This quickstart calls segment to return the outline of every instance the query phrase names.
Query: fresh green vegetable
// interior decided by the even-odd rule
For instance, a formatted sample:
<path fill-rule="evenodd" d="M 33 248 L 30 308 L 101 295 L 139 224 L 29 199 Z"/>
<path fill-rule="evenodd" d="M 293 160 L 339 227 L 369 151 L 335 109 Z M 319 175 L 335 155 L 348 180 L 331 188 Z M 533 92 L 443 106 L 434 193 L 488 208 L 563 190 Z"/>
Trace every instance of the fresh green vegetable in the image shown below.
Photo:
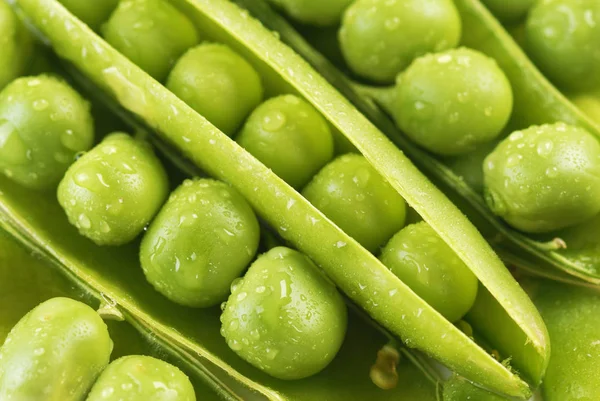
<path fill-rule="evenodd" d="M 173 301 L 183 305 L 198 307 L 205 307 L 215 305 L 225 300 L 229 293 L 229 288 L 234 279 L 240 277 L 256 253 L 260 236 L 259 224 L 254 213 L 246 201 L 236 190 L 221 182 L 205 179 L 199 180 L 187 180 L 171 194 L 169 200 L 152 223 L 141 244 L 140 256 L 141 264 L 147 279 L 158 291 Z"/>
<path fill-rule="evenodd" d="M 94 30 L 98 30 L 103 22 L 107 20 L 112 12 L 117 6 L 120 0 L 59 0 L 68 10 L 88 25 Z"/>
<path fill-rule="evenodd" d="M 438 52 L 457 46 L 461 35 L 461 21 L 452 0 L 408 0 L 400 1 L 378 0 L 357 0 L 345 11 L 339 33 L 340 45 L 346 61 L 350 68 L 360 76 L 379 83 L 389 83 L 416 58 L 430 52 Z"/>
<path fill-rule="evenodd" d="M 161 360 L 146 356 L 133 355 L 120 358 L 112 362 L 102 373 L 91 389 L 86 401 L 98 401 L 102 400 L 109 401 L 175 401 L 195 401 L 196 397 L 192 385 L 186 375 L 177 368 Z"/>
<path fill-rule="evenodd" d="M 551 125 L 535 126 L 522 131 L 516 131 L 498 145 L 496 149 L 485 159 L 484 166 L 485 195 L 487 203 L 493 212 L 517 229 L 532 233 L 553 231 L 583 222 L 600 212 L 600 145 L 597 139 L 583 129 L 561 123 Z"/>
<path fill-rule="evenodd" d="M 340 20 L 343 12 L 354 0 L 328 0 L 324 1 L 318 0 L 268 0 L 282 9 L 292 18 L 302 23 L 320 26 L 328 26 L 337 24 Z"/>
<path fill-rule="evenodd" d="M 510 23 L 518 23 L 524 19 L 531 8 L 536 2 L 536 0 L 482 0 L 482 3 L 499 19 L 503 22 Z"/>
<path fill-rule="evenodd" d="M 319 170 L 333 158 L 334 152 L 334 144 L 333 137 L 325 119 L 306 101 L 294 95 L 284 95 L 267 100 L 252 112 L 236 140 L 245 149 L 272 170 L 294 188 L 303 188 Z"/>
<path fill-rule="evenodd" d="M 406 204 L 404 200 L 378 173 L 362 155 L 348 154 L 337 158 L 322 169 L 304 189 L 302 195 L 353 238 L 370 251 L 374 252 L 404 226 L 406 217 Z M 346 244 L 339 244 L 340 248 Z"/>
<path fill-rule="evenodd" d="M 310 259 L 298 252 L 284 247 L 276 247 L 259 257 L 251 266 L 244 278 L 232 285 L 232 291 L 221 318 L 222 324 L 221 334 L 225 337 L 230 348 L 251 364 L 280 379 L 300 379 L 316 374 L 328 365 L 340 349 L 346 332 L 347 320 L 346 306 L 334 285 L 324 278 Z"/>
<path fill-rule="evenodd" d="M 0 94 L 0 168 L 6 176 L 26 187 L 38 189 L 48 189 L 54 187 L 62 177 L 77 153 L 88 149 L 93 145 L 94 131 L 89 103 L 63 81 L 53 77 L 42 75 L 40 76 L 19 78 L 10 83 Z"/>
<path fill-rule="evenodd" d="M 394 236 L 383 249 L 380 258 L 389 269 L 422 298 L 449 320 L 455 322 L 462 318 L 472 306 L 476 298 L 478 286 L 478 280 L 468 268 L 426 222 L 420 222 L 405 227 Z"/>
<path fill-rule="evenodd" d="M 159 210 L 168 193 L 168 181 L 164 169 L 148 144 L 123 133 L 116 133 L 108 136 L 95 148 L 78 159 L 67 171 L 58 188 L 58 201 L 66 213 L 69 220 L 82 234 L 100 245 L 119 245 L 132 241 L 150 221 Z"/>
<path fill-rule="evenodd" d="M 22 318 L 7 337 L 0 351 L 0 400 L 46 400 L 79 401 L 85 396 L 100 373 L 108 364 L 113 345 L 106 326 L 98 314 L 87 305 L 67 298 L 54 298 L 39 305 Z"/>
<path fill-rule="evenodd" d="M 174 64 L 184 52 L 197 43 L 199 39 L 195 28 L 189 19 L 166 0 L 122 0 L 101 30 L 104 37 L 113 47 L 147 72 L 158 81 L 164 81 Z"/>
<path fill-rule="evenodd" d="M 33 46 L 32 36 L 27 30 L 7 2 L 3 1 L 0 4 L 0 90 L 17 77 L 23 75 L 26 71 L 32 58 Z"/>
<path fill-rule="evenodd" d="M 504 401 L 506 398 L 491 393 L 479 388 L 457 375 L 453 375 L 448 381 L 444 383 L 443 390 L 443 401 Z"/>

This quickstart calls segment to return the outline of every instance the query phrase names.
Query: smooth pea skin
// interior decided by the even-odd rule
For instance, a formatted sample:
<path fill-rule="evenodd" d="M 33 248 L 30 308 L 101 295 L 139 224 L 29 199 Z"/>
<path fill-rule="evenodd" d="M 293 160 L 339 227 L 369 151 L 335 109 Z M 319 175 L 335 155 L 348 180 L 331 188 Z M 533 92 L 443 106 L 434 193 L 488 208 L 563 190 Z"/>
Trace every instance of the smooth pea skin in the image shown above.
<path fill-rule="evenodd" d="M 326 121 L 316 109 L 305 101 L 294 95 L 284 95 L 267 100 L 252 112 L 236 140 L 244 148 L 294 188 L 302 188 L 326 164 L 334 157 L 334 140 Z"/>
<path fill-rule="evenodd" d="M 102 26 L 101 31 L 106 41 L 157 80 L 162 82 L 166 79 L 169 72 L 179 57 L 187 50 L 199 42 L 198 35 L 194 26 L 188 18 L 167 1 L 163 0 L 122 0 L 107 22 Z"/>
<path fill-rule="evenodd" d="M 580 223 L 592 217 L 600 212 L 600 147 L 599 140 L 583 129 L 561 123 L 549 125 L 534 126 L 522 131 L 517 131 L 501 142 L 495 150 L 484 160 L 484 174 L 485 198 L 491 210 L 516 229 L 532 233 L 539 233 L 553 231 Z"/>
<path fill-rule="evenodd" d="M 337 24 L 340 21 L 343 11 L 355 0 L 270 0 L 270 2 L 276 5 L 292 18 L 299 22 L 312 25 L 323 26 L 329 26 Z"/>
<path fill-rule="evenodd" d="M 461 18 L 452 0 L 406 0 L 400 1 L 378 0 L 356 0 L 344 13 L 339 34 L 341 49 L 349 67 L 360 76 L 379 83 L 389 83 L 416 58 L 430 52 L 438 52 L 458 46 L 461 34 Z"/>
<path fill-rule="evenodd" d="M 233 135 L 247 116 L 261 101 L 263 97 L 263 88 L 260 76 L 252 66 L 243 58 L 225 45 L 209 43 L 197 46 L 191 49 L 180 58 L 171 72 L 165 86 L 170 90 L 227 135 Z"/>
<path fill-rule="evenodd" d="M 537 2 L 530 12 L 526 24 L 526 49 L 534 61 L 546 76 L 558 86 L 567 91 L 594 90 L 600 89 L 600 22 L 600 3 L 596 0 L 545 0 Z"/>
<path fill-rule="evenodd" d="M 7 2 L 4 1 L 0 3 L 0 38 L 1 42 L 0 49 L 0 89 L 4 88 L 6 85 L 19 76 L 25 73 L 33 55 L 33 41 L 31 35 Z"/>
<path fill-rule="evenodd" d="M 161 360 L 147 356 L 132 355 L 120 358 L 112 362 L 102 373 L 94 385 L 86 400 L 87 401 L 196 401 L 194 389 L 187 376 L 176 367 Z"/>
<path fill-rule="evenodd" d="M 362 155 L 348 154 L 339 157 L 324 167 L 305 188 L 302 192 L 303 196 L 322 212 L 345 232 L 356 240 L 369 251 L 374 252 L 404 226 L 406 217 L 406 204 L 404 200 L 384 179 L 370 164 Z"/>
<path fill-rule="evenodd" d="M 96 30 L 107 20 L 112 12 L 116 7 L 119 1 L 120 0 L 59 0 L 69 11 L 93 29 Z"/>
<path fill-rule="evenodd" d="M 68 170 L 58 188 L 58 200 L 69 220 L 81 233 L 99 245 L 120 245 L 131 241 L 142 231 L 158 211 L 168 194 L 168 180 L 163 167 L 148 144 L 137 140 L 124 133 L 115 133 L 108 136 L 92 150 L 79 158 Z"/>
<path fill-rule="evenodd" d="M 206 179 L 187 180 L 174 191 L 165 205 L 150 226 L 141 244 L 140 257 L 141 264 L 147 279 L 158 291 L 176 303 L 194 307 L 206 307 L 218 304 L 227 298 L 232 281 L 240 276 L 247 267 L 256 253 L 260 237 L 259 224 L 253 211 L 244 198 L 233 188 L 222 182 Z"/>
<path fill-rule="evenodd" d="M 324 278 L 310 259 L 295 250 L 283 247 L 276 247 L 259 257 L 251 266 L 243 279 L 232 286 L 232 292 L 221 317 L 222 327 L 221 332 L 230 347 L 243 359 L 274 377 L 287 380 L 300 379 L 316 374 L 328 365 L 341 347 L 347 329 L 347 311 L 343 299 L 333 284 Z"/>
<path fill-rule="evenodd" d="M 503 72 L 493 59 L 477 51 L 464 48 L 439 53 L 429 54 L 414 61 L 406 71 L 398 76 L 393 114 L 397 124 L 413 141 L 433 153 L 441 155 L 459 155 L 471 152 L 477 147 L 493 140 L 499 135 L 506 124 L 512 112 L 513 100 L 511 85 Z"/>
<path fill-rule="evenodd" d="M 523 20 L 532 6 L 533 6 L 536 0 L 481 0 L 491 12 L 501 21 L 507 23 L 516 23 Z"/>
<path fill-rule="evenodd" d="M 39 305 L 22 318 L 11 331 L 0 351 L 0 400 L 31 401 L 35 400 L 56 401 L 81 401 L 103 369 L 108 365 L 113 346 L 107 327 L 98 314 L 90 307 L 80 302 L 66 298 L 53 298 Z"/>
<path fill-rule="evenodd" d="M 8 177 L 26 187 L 34 189 L 46 189 L 54 187 L 60 180 L 78 152 L 87 150 L 92 146 L 94 138 L 94 127 L 89 103 L 63 81 L 49 76 L 40 75 L 36 77 L 25 77 L 16 79 L 0 93 L 0 169 Z"/>
<path fill-rule="evenodd" d="M 382 262 L 386 266 L 418 295 L 450 321 L 455 322 L 462 318 L 474 304 L 477 295 L 478 281 L 476 277 L 464 263 L 426 222 L 421 222 L 405 227 L 394 236 L 383 249 L 380 258 Z"/>

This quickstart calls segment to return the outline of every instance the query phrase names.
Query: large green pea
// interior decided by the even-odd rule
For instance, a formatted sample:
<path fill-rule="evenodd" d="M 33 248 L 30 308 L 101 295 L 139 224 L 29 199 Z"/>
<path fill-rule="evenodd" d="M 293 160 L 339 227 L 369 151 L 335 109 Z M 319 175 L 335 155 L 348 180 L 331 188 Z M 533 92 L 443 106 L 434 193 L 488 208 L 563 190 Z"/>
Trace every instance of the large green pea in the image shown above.
<path fill-rule="evenodd" d="M 406 0 L 400 1 L 378 0 L 357 0 L 344 12 L 339 38 L 342 51 L 348 65 L 357 75 L 381 83 L 389 83 L 416 58 L 430 52 L 438 52 L 458 46 L 461 34 L 461 18 L 452 0 Z"/>
<path fill-rule="evenodd" d="M 349 154 L 339 157 L 324 167 L 305 188 L 302 192 L 303 196 L 348 234 L 370 251 L 374 252 L 404 226 L 406 215 L 406 204 L 404 200 L 384 179 L 370 164 L 363 156 L 355 154 Z"/>
<path fill-rule="evenodd" d="M 49 76 L 42 76 L 18 78 L 6 87 L 0 94 L 0 168 L 6 176 L 26 187 L 36 189 L 47 189 L 55 186 L 64 174 L 78 152 L 85 151 L 92 146 L 94 138 L 94 128 L 89 103 L 63 81 Z"/>
<path fill-rule="evenodd" d="M 222 182 L 206 179 L 187 180 L 174 191 L 165 205 L 150 226 L 141 244 L 140 256 L 141 264 L 147 279 L 158 291 L 173 301 L 183 305 L 198 307 L 208 307 L 224 301 L 227 297 L 231 283 L 243 273 L 256 253 L 260 237 L 259 224 L 253 211 L 244 198 L 233 188 Z"/>
<path fill-rule="evenodd" d="M 107 22 L 102 26 L 101 30 L 104 37 L 110 44 L 158 81 L 164 81 L 178 58 L 188 49 L 195 45 L 198 41 L 198 35 L 193 24 L 186 16 L 165 0 L 122 0 Z"/>
<path fill-rule="evenodd" d="M 534 233 L 553 231 L 580 223 L 592 217 L 600 212 L 600 145 L 595 137 L 583 129 L 561 123 L 548 125 L 534 126 L 522 131 L 517 131 L 501 142 L 493 152 L 484 160 L 484 174 L 485 198 L 490 209 L 512 226 L 522 231 Z"/>
<path fill-rule="evenodd" d="M 546 0 L 537 2 L 529 13 L 526 25 L 526 48 L 529 54 L 545 75 L 558 86 L 566 90 L 576 91 L 600 88 L 600 23 L 600 3 L 596 0 Z"/>
<path fill-rule="evenodd" d="M 398 126 L 415 142 L 431 152 L 442 155 L 458 155 L 470 152 L 480 145 L 490 142 L 499 135 L 508 121 L 512 111 L 513 97 L 511 86 L 505 75 L 493 59 L 477 51 L 464 48 L 439 53 L 429 54 L 414 61 L 406 71 L 398 76 L 393 114 Z"/>
<path fill-rule="evenodd" d="M 108 365 L 113 346 L 106 325 L 95 311 L 83 303 L 66 298 L 53 298 L 39 305 L 22 318 L 11 331 L 0 351 L 0 400 L 29 401 L 39 400 L 50 401 L 81 401 L 103 369 Z"/>
<path fill-rule="evenodd" d="M 227 135 L 233 135 L 247 116 L 261 101 L 263 97 L 263 88 L 261 79 L 256 70 L 243 58 L 225 45 L 208 43 L 193 48 L 181 57 L 171 72 L 165 86 Z"/>
<path fill-rule="evenodd" d="M 535 4 L 536 0 L 481 0 L 495 16 L 500 20 L 507 23 L 516 23 L 524 19 L 531 7 Z"/>
<path fill-rule="evenodd" d="M 354 0 L 328 0 L 324 1 L 320 0 L 270 0 L 270 2 L 280 7 L 287 14 L 292 18 L 302 23 L 320 26 L 328 26 L 337 24 L 340 20 L 343 12 Z"/>
<path fill-rule="evenodd" d="M 31 35 L 7 2 L 3 0 L 0 4 L 0 37 L 2 41 L 0 48 L 0 89 L 4 88 L 5 86 L 19 76 L 25 73 L 33 55 L 33 41 Z"/>
<path fill-rule="evenodd" d="M 420 222 L 405 227 L 394 236 L 383 249 L 380 258 L 385 265 L 418 295 L 450 321 L 455 322 L 462 318 L 474 304 L 477 295 L 478 281 L 476 277 L 465 264 L 426 222 Z"/>
<path fill-rule="evenodd" d="M 93 386 L 91 391 L 85 401 L 195 401 L 196 397 L 193 386 L 186 375 L 174 366 L 164 361 L 147 356 L 135 355 L 130 355 L 115 360 L 104 370 Z"/>
<path fill-rule="evenodd" d="M 158 211 L 168 194 L 168 180 L 163 167 L 148 144 L 121 133 L 115 133 L 108 136 L 92 150 L 81 157 L 69 168 L 58 188 L 58 200 L 73 225 L 77 227 L 80 233 L 100 245 L 120 245 L 131 241 L 142 231 Z"/>
<path fill-rule="evenodd" d="M 328 365 L 341 347 L 347 329 L 347 311 L 343 299 L 333 284 L 323 277 L 314 263 L 303 254 L 285 247 L 276 247 L 259 257 L 252 265 L 243 279 L 232 286 L 232 292 L 221 317 L 222 327 L 221 332 L 230 347 L 243 359 L 274 377 L 287 380 L 304 378 L 316 374 Z"/>
<path fill-rule="evenodd" d="M 96 30 L 100 28 L 101 24 L 108 20 L 110 15 L 117 5 L 120 0 L 59 0 L 67 9 L 93 29 Z"/>
<path fill-rule="evenodd" d="M 253 111 L 236 139 L 238 143 L 293 187 L 300 188 L 307 184 L 318 171 L 334 157 L 334 140 L 326 121 L 317 110 L 305 101 L 294 95 L 282 95 L 268 100 Z"/>

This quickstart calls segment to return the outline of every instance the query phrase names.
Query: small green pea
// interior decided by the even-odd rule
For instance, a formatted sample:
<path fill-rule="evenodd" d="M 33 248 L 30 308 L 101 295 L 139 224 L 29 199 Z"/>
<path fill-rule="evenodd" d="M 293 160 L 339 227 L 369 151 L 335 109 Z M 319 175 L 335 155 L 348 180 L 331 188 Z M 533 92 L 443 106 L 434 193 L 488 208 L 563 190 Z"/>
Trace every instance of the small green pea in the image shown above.
<path fill-rule="evenodd" d="M 383 245 L 390 237 L 404 226 L 406 215 L 406 204 L 404 200 L 384 179 L 370 164 L 363 156 L 355 154 L 348 154 L 337 158 L 322 169 L 305 188 L 302 192 L 303 196 L 322 212 L 343 230 L 371 252 L 375 252 L 379 246 Z"/>
<path fill-rule="evenodd" d="M 600 145 L 595 137 L 583 129 L 561 123 L 533 127 L 521 131 L 516 131 L 498 145 L 496 149 L 485 159 L 484 167 L 485 198 L 491 210 L 512 226 L 522 231 L 534 233 L 553 231 L 580 223 L 600 212 Z"/>
<path fill-rule="evenodd" d="M 537 2 L 531 10 L 526 23 L 526 48 L 529 54 L 537 65 L 547 77 L 562 89 L 574 91 L 600 89 L 600 23 L 600 3 L 596 0 L 547 0 Z"/>
<path fill-rule="evenodd" d="M 26 187 L 36 189 L 45 189 L 53 187 L 57 184 L 78 152 L 87 150 L 92 146 L 94 138 L 94 128 L 89 103 L 63 81 L 49 76 L 40 75 L 36 77 L 25 77 L 16 79 L 0 93 L 0 168 L 6 176 Z"/>
<path fill-rule="evenodd" d="M 357 0 L 344 12 L 339 38 L 342 51 L 348 65 L 357 75 L 381 83 L 389 83 L 416 58 L 430 52 L 438 52 L 458 46 L 461 34 L 461 18 L 452 0 L 407 0 L 399 1 L 377 0 Z"/>
<path fill-rule="evenodd" d="M 158 211 L 168 194 L 168 180 L 164 169 L 148 144 L 137 140 L 124 133 L 115 133 L 108 136 L 92 150 L 79 158 L 68 170 L 58 188 L 58 200 L 72 224 L 78 228 L 79 232 L 99 245 L 121 245 L 134 239 L 150 221 Z"/>
<path fill-rule="evenodd" d="M 0 47 L 0 90 L 19 76 L 23 75 L 27 69 L 33 56 L 33 41 L 31 35 L 7 2 L 4 1 L 0 3 L 0 38 L 2 38 L 2 44 Z"/>
<path fill-rule="evenodd" d="M 196 307 L 206 307 L 218 304 L 227 298 L 232 281 L 240 276 L 247 267 L 256 253 L 260 237 L 259 224 L 253 211 L 244 198 L 233 188 L 222 182 L 206 179 L 187 180 L 173 192 L 169 199 L 150 226 L 141 244 L 140 256 L 141 264 L 147 279 L 158 291 L 176 303 Z"/>
<path fill-rule="evenodd" d="M 426 222 L 420 222 L 405 227 L 394 236 L 383 249 L 380 258 L 385 265 L 418 295 L 450 321 L 455 322 L 461 319 L 473 305 L 477 296 L 478 282 L 476 277 L 465 264 Z"/>
<path fill-rule="evenodd" d="M 108 20 L 110 15 L 116 7 L 119 1 L 120 0 L 59 0 L 69 11 L 93 29 L 96 30 L 100 29 L 101 24 Z"/>
<path fill-rule="evenodd" d="M 261 79 L 256 70 L 243 58 L 225 45 L 208 43 L 192 48 L 181 57 L 171 72 L 166 84 L 167 88 L 174 93 L 223 132 L 231 136 L 239 127 L 247 116 L 261 101 L 263 97 L 263 88 Z"/>
<path fill-rule="evenodd" d="M 107 22 L 102 26 L 101 31 L 106 41 L 157 80 L 162 82 L 166 79 L 169 72 L 179 57 L 187 50 L 198 43 L 199 38 L 195 28 L 191 21 L 168 1 L 162 0 L 122 0 Z"/>
<path fill-rule="evenodd" d="M 526 16 L 531 7 L 535 4 L 536 0 L 481 0 L 491 12 L 500 20 L 507 23 L 516 23 L 523 20 Z"/>
<path fill-rule="evenodd" d="M 11 331 L 0 351 L 0 399 L 17 401 L 38 400 L 79 401 L 83 399 L 102 370 L 108 365 L 113 346 L 106 325 L 95 311 L 83 303 L 66 298 L 53 298 L 39 305 L 22 318 Z"/>
<path fill-rule="evenodd" d="M 405 72 L 398 76 L 393 114 L 397 124 L 412 140 L 431 152 L 442 155 L 455 155 L 464 154 L 474 150 L 477 146 L 491 141 L 499 135 L 506 124 L 512 112 L 513 100 L 511 85 L 503 72 L 493 59 L 479 52 L 464 48 L 431 54 L 416 59 Z"/>
<path fill-rule="evenodd" d="M 324 1 L 320 0 L 270 0 L 270 2 L 276 5 L 292 18 L 302 23 L 320 26 L 330 26 L 339 23 L 343 12 L 354 0 L 328 0 Z"/>
<path fill-rule="evenodd" d="M 338 352 L 345 336 L 347 325 L 347 311 L 342 297 L 333 285 L 321 275 L 313 262 L 301 253 L 285 247 L 277 247 L 262 255 L 254 262 L 243 279 L 232 285 L 232 292 L 221 317 L 222 327 L 221 332 L 230 347 L 243 359 L 274 377 L 288 380 L 304 378 L 316 374 L 327 366 Z"/>
<path fill-rule="evenodd" d="M 196 398 L 193 386 L 186 375 L 173 365 L 158 359 L 147 356 L 135 355 L 130 355 L 115 360 L 104 370 L 94 385 L 85 401 L 194 401 Z"/>
<path fill-rule="evenodd" d="M 326 121 L 316 109 L 304 100 L 294 95 L 284 95 L 267 100 L 252 112 L 236 140 L 239 144 L 276 173 L 280 177 L 295 188 L 300 188 L 307 184 L 314 175 L 327 163 L 334 157 L 334 140 Z"/>

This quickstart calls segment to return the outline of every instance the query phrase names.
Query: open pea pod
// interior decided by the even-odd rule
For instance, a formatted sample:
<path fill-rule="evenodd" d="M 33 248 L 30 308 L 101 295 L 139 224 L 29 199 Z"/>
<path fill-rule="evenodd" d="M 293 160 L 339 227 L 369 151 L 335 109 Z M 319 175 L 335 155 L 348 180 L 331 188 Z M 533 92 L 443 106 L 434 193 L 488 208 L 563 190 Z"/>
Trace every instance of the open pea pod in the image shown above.
<path fill-rule="evenodd" d="M 373 256 L 342 231 L 288 185 L 161 85 L 112 48 L 55 0 L 18 0 L 18 4 L 32 23 L 48 40 L 59 56 L 74 64 L 80 71 L 209 174 L 230 183 L 241 192 L 264 220 L 277 229 L 282 237 L 310 256 L 343 291 L 372 317 L 409 346 L 422 350 L 467 378 L 497 392 L 525 399 L 531 391 L 525 382 L 493 358 L 416 295 Z M 325 116 L 333 126 L 346 136 L 405 199 L 440 235 L 465 262 L 523 332 L 541 361 L 547 360 L 549 349 L 545 327 L 533 305 L 485 241 L 457 208 L 423 176 L 395 146 L 301 59 L 261 25 L 234 4 L 221 0 L 195 1 L 171 1 L 194 21 L 204 38 L 228 44 L 248 59 L 262 75 L 270 93 L 294 92 L 303 96 Z M 32 217 L 40 209 L 21 201 L 20 189 L 5 190 L 2 202 L 10 224 L 19 225 L 19 231 L 71 269 L 96 270 L 94 280 L 107 286 L 106 263 L 115 263 L 115 250 L 105 251 L 86 243 L 83 239 L 67 238 L 66 220 L 47 223 L 47 219 L 61 220 L 53 200 L 48 200 L 48 213 Z M 172 312 L 173 306 L 141 294 L 148 290 L 147 286 L 124 276 L 141 274 L 132 267 L 126 273 L 116 268 L 106 291 L 131 320 L 147 320 L 149 310 L 161 315 L 161 319 L 180 319 L 175 323 L 152 326 L 155 331 L 175 342 L 187 353 L 204 357 L 206 362 L 227 370 L 215 357 L 199 347 L 201 343 L 178 337 L 171 326 L 195 339 L 208 333 Z M 137 265 L 136 252 L 123 248 L 120 264 Z M 260 392 L 271 399 L 279 395 L 273 390 L 253 382 Z M 249 379 L 228 371 L 240 382 L 248 384 Z M 249 376 L 268 380 L 254 371 L 244 372 Z M 544 373 L 540 370 L 531 381 L 537 384 Z M 292 384 L 277 383 L 276 388 L 295 388 Z M 117 284 L 128 291 L 116 291 Z M 194 312 L 197 316 L 212 312 Z"/>

